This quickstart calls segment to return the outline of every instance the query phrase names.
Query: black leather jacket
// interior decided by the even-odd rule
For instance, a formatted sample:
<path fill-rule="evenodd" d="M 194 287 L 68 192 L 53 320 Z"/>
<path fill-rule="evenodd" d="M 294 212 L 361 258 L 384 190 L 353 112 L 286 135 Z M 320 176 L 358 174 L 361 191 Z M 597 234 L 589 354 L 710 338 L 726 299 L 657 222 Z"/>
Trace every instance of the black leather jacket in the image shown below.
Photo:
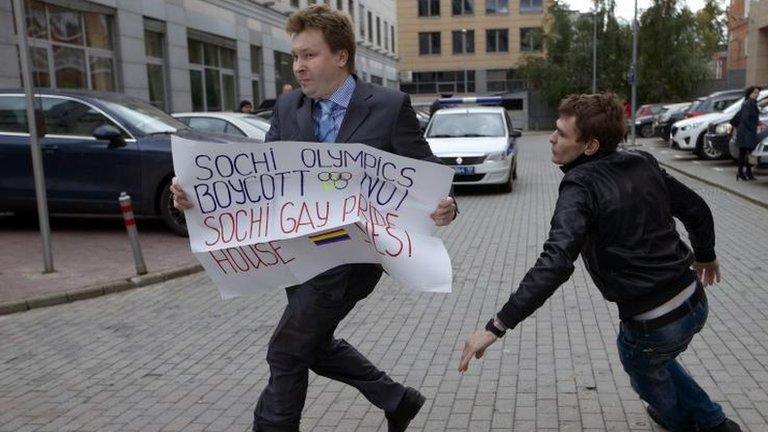
<path fill-rule="evenodd" d="M 498 314 L 498 318 L 511 329 L 543 304 L 572 274 L 575 261 L 580 253 L 589 273 L 605 299 L 618 304 L 620 317 L 624 319 L 652 309 L 672 298 L 695 280 L 695 272 L 690 268 L 693 261 L 706 262 L 715 260 L 715 239 L 713 219 L 709 207 L 700 196 L 665 172 L 650 154 L 638 151 L 617 151 L 580 158 L 563 168 L 565 175 L 559 187 L 559 195 L 551 222 L 549 237 L 537 262 L 527 273 L 514 293 Z M 689 234 L 694 253 L 678 236 L 673 216 L 681 220 Z"/>

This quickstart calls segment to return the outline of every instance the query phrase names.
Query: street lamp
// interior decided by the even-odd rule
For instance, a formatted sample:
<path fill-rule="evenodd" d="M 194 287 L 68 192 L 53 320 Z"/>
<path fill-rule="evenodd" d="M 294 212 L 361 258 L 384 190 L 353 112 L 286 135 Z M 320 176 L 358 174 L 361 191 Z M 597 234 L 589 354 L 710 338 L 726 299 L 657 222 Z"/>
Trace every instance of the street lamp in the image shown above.
<path fill-rule="evenodd" d="M 466 27 L 461 29 L 462 35 L 462 53 L 467 54 L 467 38 L 466 40 L 467 35 L 467 31 Z M 468 93 L 467 84 L 467 66 L 466 59 L 463 63 L 464 67 L 464 93 L 466 94 Z"/>
<path fill-rule="evenodd" d="M 596 86 L 597 76 L 596 72 L 597 62 L 596 57 L 597 59 L 597 1 L 595 1 L 595 8 L 593 14 L 593 39 L 592 44 L 593 48 L 592 59 L 592 94 L 596 93 Z"/>
<path fill-rule="evenodd" d="M 637 79 L 637 53 L 638 33 L 637 10 L 637 0 L 635 0 L 634 5 L 633 33 L 632 62 L 630 68 L 629 76 L 631 87 L 631 110 L 632 114 L 631 125 L 631 144 L 632 146 L 636 145 L 636 101 Z"/>

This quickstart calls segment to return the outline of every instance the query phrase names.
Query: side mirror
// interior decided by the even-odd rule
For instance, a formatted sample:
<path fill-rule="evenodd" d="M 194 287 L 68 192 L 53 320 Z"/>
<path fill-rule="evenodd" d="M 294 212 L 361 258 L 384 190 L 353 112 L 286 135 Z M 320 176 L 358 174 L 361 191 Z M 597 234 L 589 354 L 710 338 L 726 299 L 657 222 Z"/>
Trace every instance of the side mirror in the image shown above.
<path fill-rule="evenodd" d="M 510 132 L 510 136 L 514 138 L 518 138 L 522 136 L 521 130 L 517 129 L 513 129 L 511 133 Z"/>
<path fill-rule="evenodd" d="M 105 140 L 110 142 L 108 148 L 117 148 L 126 146 L 126 143 L 122 136 L 121 132 L 115 127 L 107 124 L 103 124 L 95 129 L 92 134 L 96 139 L 101 140 Z"/>

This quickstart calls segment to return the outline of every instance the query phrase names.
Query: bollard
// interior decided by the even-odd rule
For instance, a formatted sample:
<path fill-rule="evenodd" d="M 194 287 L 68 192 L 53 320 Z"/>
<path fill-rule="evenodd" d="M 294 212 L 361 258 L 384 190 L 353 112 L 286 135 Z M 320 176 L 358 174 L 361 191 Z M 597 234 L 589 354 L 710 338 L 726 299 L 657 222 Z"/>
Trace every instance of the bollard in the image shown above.
<path fill-rule="evenodd" d="M 125 192 L 121 192 L 119 200 L 121 210 L 133 253 L 136 269 L 138 275 L 142 275 L 147 273 L 146 266 L 143 257 L 138 237 L 138 233 L 132 207 L 130 196 Z"/>

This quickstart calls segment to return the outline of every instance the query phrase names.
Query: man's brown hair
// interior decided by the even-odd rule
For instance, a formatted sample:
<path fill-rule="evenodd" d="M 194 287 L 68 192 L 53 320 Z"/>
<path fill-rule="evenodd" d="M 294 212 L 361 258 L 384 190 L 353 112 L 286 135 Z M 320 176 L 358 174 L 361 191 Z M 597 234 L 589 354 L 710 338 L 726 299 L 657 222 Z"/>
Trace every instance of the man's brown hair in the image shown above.
<path fill-rule="evenodd" d="M 348 15 L 332 9 L 327 5 L 322 4 L 311 6 L 297 11 L 290 15 L 285 26 L 287 33 L 292 36 L 309 29 L 318 29 L 321 33 L 334 54 L 342 50 L 346 50 L 348 54 L 346 66 L 349 73 L 355 73 L 355 53 L 356 45 L 354 31 Z"/>
<path fill-rule="evenodd" d="M 575 117 L 575 123 L 578 134 L 577 141 L 583 143 L 595 139 L 599 142 L 600 151 L 615 151 L 619 143 L 625 136 L 627 127 L 625 121 L 624 112 L 616 95 L 612 93 L 598 93 L 596 94 L 583 94 L 567 96 L 560 104 L 558 110 L 558 115 L 566 117 Z"/>

